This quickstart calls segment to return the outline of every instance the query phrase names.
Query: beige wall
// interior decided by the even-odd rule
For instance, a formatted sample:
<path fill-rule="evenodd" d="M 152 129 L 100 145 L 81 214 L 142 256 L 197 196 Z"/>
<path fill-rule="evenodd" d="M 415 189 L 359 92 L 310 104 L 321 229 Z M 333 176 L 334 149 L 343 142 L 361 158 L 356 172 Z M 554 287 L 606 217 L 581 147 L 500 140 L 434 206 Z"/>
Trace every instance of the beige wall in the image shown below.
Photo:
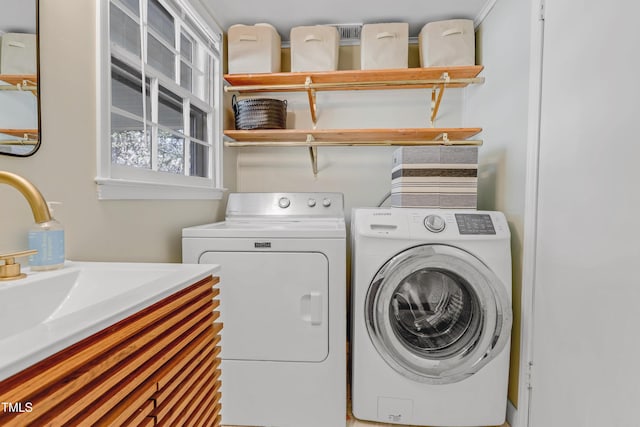
<path fill-rule="evenodd" d="M 334 191 L 344 193 L 348 221 L 352 207 L 376 206 L 391 189 L 391 158 L 395 147 L 318 147 L 319 173 L 314 178 L 307 148 L 246 148 L 237 150 L 237 187 L 239 191 Z M 416 90 L 404 89 L 393 91 L 369 91 L 321 92 L 317 93 L 318 118 L 317 129 L 344 128 L 396 128 L 429 127 L 431 91 L 424 89 Z M 288 100 L 287 128 L 313 128 L 306 93 L 271 93 L 264 96 Z M 443 99 L 437 125 L 443 127 L 462 127 L 462 102 L 464 95 L 463 90 L 448 90 Z M 360 46 L 349 46 L 340 48 L 340 59 L 341 69 L 359 68 Z M 285 70 L 289 68 L 290 60 L 289 50 L 284 49 L 282 65 Z M 417 63 L 417 49 L 412 49 L 411 63 Z"/>
<path fill-rule="evenodd" d="M 0 169 L 20 174 L 32 181 L 49 201 L 59 201 L 64 203 L 56 212 L 56 217 L 65 225 L 67 258 L 75 260 L 176 262 L 181 262 L 181 229 L 186 226 L 210 222 L 221 218 L 221 203 L 214 201 L 98 201 L 94 179 L 96 175 L 96 101 L 95 60 L 96 56 L 95 27 L 95 1 L 66 0 L 62 1 L 41 1 L 41 38 L 42 148 L 33 156 L 25 159 L 0 156 Z M 33 221 L 28 205 L 18 192 L 6 185 L 0 187 L 0 252 L 26 248 L 26 234 Z"/>

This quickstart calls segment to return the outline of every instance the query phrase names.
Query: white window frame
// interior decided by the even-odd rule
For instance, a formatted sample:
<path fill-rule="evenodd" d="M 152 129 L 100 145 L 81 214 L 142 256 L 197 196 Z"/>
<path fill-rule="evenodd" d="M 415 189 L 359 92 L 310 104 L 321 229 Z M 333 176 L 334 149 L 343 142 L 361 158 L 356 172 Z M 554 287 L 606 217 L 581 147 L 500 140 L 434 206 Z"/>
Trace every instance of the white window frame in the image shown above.
<path fill-rule="evenodd" d="M 97 44 L 96 74 L 97 78 L 96 110 L 97 114 L 97 173 L 96 180 L 99 200 L 146 199 L 208 199 L 219 200 L 223 197 L 222 178 L 222 96 L 223 86 L 222 63 L 223 53 L 222 33 L 215 23 L 204 21 L 194 9 L 184 0 L 171 0 L 190 15 L 190 20 L 198 26 L 198 31 L 210 37 L 210 41 L 214 48 L 212 71 L 213 75 L 212 84 L 213 94 L 210 98 L 212 113 L 208 116 L 207 129 L 211 143 L 209 153 L 212 157 L 209 163 L 208 178 L 175 174 L 112 164 L 111 157 L 111 59 L 112 49 L 109 30 L 110 8 L 111 0 L 99 0 L 96 12 Z M 164 77 L 145 64 L 145 75 L 154 75 L 162 85 Z M 176 24 L 184 22 L 183 17 L 172 13 Z M 171 4 L 163 0 L 158 1 L 171 12 Z M 180 67 L 181 56 L 177 55 L 176 68 Z M 188 125 L 185 129 L 185 136 L 189 136 L 190 130 Z M 193 39 L 195 34 L 187 33 Z M 195 107 L 202 108 L 198 104 L 194 103 Z M 180 29 L 189 27 L 180 25 Z M 147 31 L 147 25 L 142 26 Z"/>

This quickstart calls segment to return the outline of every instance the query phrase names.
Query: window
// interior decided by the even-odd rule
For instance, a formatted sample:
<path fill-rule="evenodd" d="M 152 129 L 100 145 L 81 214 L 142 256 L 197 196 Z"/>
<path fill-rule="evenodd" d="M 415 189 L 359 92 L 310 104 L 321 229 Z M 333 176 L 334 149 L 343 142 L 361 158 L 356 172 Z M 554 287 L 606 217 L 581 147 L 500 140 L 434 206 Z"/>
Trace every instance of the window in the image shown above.
<path fill-rule="evenodd" d="M 98 191 L 100 199 L 221 198 L 221 173 L 221 35 L 215 24 L 207 24 L 182 0 L 100 0 L 100 43 L 98 67 L 99 92 L 98 97 L 99 130 L 98 141 Z"/>

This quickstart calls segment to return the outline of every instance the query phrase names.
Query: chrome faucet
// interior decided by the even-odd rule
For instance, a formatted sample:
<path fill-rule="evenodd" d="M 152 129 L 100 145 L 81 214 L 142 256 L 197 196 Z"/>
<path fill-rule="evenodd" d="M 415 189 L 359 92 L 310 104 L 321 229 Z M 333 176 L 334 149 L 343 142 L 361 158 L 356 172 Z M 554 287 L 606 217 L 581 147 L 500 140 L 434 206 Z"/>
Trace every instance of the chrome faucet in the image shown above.
<path fill-rule="evenodd" d="M 51 221 L 51 215 L 45 200 L 39 190 L 28 180 L 16 174 L 5 171 L 0 171 L 0 184 L 7 184 L 17 189 L 25 198 L 30 205 L 35 222 L 40 223 Z M 0 254 L 0 260 L 4 260 L 5 264 L 0 266 L 0 281 L 13 280 L 25 277 L 20 271 L 20 264 L 15 263 L 15 257 L 31 255 L 37 253 L 37 251 L 21 251 L 13 253 Z"/>

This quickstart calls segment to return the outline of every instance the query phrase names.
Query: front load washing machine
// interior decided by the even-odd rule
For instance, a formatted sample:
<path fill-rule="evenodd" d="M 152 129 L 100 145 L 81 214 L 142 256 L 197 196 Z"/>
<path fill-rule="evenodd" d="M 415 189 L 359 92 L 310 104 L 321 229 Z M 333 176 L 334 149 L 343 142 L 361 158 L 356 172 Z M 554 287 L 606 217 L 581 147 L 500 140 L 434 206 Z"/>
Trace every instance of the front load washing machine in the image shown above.
<path fill-rule="evenodd" d="M 490 211 L 363 208 L 354 210 L 352 216 L 352 407 L 354 416 L 359 419 L 401 424 L 440 426 L 482 426 L 503 424 L 506 415 L 510 336 L 512 322 L 510 234 L 504 214 Z"/>
<path fill-rule="evenodd" d="M 345 427 L 346 409 L 346 235 L 342 193 L 234 193 L 229 196 L 225 221 L 183 229 L 183 263 L 211 263 L 220 265 L 220 319 L 224 325 L 221 334 L 222 425 L 296 427 Z"/>

